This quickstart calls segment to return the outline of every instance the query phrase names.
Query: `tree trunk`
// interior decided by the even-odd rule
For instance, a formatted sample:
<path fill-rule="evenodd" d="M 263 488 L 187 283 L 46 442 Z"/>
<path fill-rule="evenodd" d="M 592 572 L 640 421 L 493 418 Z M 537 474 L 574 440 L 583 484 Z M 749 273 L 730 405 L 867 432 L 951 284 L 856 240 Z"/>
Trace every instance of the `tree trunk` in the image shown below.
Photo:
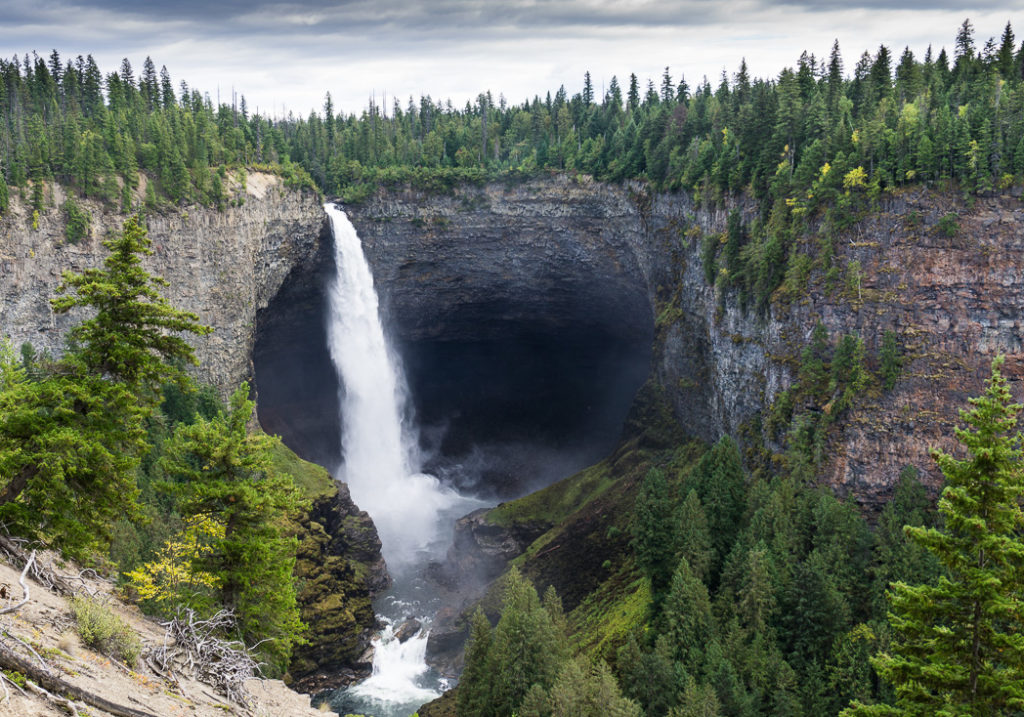
<path fill-rule="evenodd" d="M 38 473 L 38 468 L 32 465 L 27 465 L 22 468 L 11 480 L 0 494 L 0 506 L 12 502 L 18 498 L 25 488 L 30 479 Z"/>

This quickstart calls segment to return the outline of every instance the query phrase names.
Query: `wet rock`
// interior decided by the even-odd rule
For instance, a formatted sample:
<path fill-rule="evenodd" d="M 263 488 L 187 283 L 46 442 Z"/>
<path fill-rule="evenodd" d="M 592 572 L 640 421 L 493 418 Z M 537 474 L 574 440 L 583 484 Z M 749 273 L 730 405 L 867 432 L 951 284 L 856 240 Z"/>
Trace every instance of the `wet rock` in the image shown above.
<path fill-rule="evenodd" d="M 295 573 L 302 584 L 298 596 L 302 619 L 309 627 L 308 644 L 295 647 L 290 671 L 294 688 L 310 693 L 338 687 L 369 675 L 372 668 L 372 652 L 371 641 L 379 626 L 372 605 L 372 598 L 391 584 L 380 550 L 380 540 L 368 515 L 353 504 L 346 485 L 338 482 L 334 492 L 315 500 L 309 515 L 303 521 Z"/>
<path fill-rule="evenodd" d="M 401 643 L 405 642 L 416 635 L 420 630 L 422 626 L 420 622 L 412 617 L 402 622 L 394 631 L 394 637 Z"/>

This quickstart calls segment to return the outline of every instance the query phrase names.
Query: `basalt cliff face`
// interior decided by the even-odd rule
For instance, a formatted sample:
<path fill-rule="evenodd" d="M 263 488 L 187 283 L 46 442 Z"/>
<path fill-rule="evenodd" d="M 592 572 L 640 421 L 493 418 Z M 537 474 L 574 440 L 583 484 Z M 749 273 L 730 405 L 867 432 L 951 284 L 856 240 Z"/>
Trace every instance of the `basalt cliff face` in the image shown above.
<path fill-rule="evenodd" d="M 201 321 L 215 329 L 209 335 L 190 339 L 200 363 L 197 374 L 226 395 L 252 374 L 251 361 L 257 315 L 277 293 L 289 275 L 299 275 L 314 266 L 324 233 L 323 211 L 314 193 L 285 188 L 281 179 L 270 174 L 250 173 L 244 187 L 233 187 L 240 205 L 233 204 L 222 211 L 194 206 L 165 213 L 150 213 L 146 218 L 153 254 L 144 260 L 146 269 L 170 282 L 162 292 L 175 307 L 195 312 Z M 10 337 L 16 347 L 27 340 L 38 350 L 61 351 L 64 332 L 80 318 L 75 315 L 53 315 L 49 303 L 64 271 L 78 272 L 101 265 L 107 253 L 101 240 L 120 229 L 126 217 L 95 202 L 78 200 L 92 216 L 91 235 L 74 245 L 65 240 L 64 191 L 59 185 L 47 185 L 48 202 L 34 230 L 31 205 L 13 196 L 10 210 L 0 220 L 0 332 Z"/>
<path fill-rule="evenodd" d="M 744 433 L 751 420 L 794 382 L 799 355 L 819 321 L 833 339 L 854 333 L 864 341 L 870 367 L 875 369 L 884 332 L 894 330 L 903 349 L 903 373 L 893 390 L 862 395 L 831 432 L 826 478 L 836 491 L 872 508 L 884 502 L 904 465 L 915 465 L 934 488 L 942 481 L 928 453 L 932 447 L 952 447 L 952 428 L 967 396 L 979 393 L 992 355 L 1006 353 L 1008 376 L 1021 377 L 1024 297 L 1024 209 L 1012 195 L 979 199 L 971 209 L 946 195 L 920 190 L 886 197 L 877 211 L 833 241 L 844 281 L 827 288 L 819 272 L 811 272 L 802 296 L 776 297 L 766 315 L 740 310 L 733 292 L 719 293 L 706 282 L 700 258 L 700 236 L 724 232 L 728 211 L 694 205 L 686 195 L 653 195 L 640 186 L 610 186 L 565 176 L 512 184 L 461 187 L 442 197 L 409 190 L 382 190 L 362 205 L 346 207 L 361 235 L 414 389 L 431 398 L 420 409 L 428 418 L 445 418 L 455 451 L 464 432 L 467 440 L 478 439 L 481 424 L 508 430 L 510 416 L 590 431 L 580 397 L 598 385 L 585 376 L 588 368 L 620 377 L 620 393 L 636 392 L 637 366 L 647 361 L 684 431 L 708 440 Z M 937 226 L 949 212 L 960 213 L 959 230 L 949 238 Z M 605 412 L 608 427 L 622 424 L 622 402 Z M 535 388 L 520 394 L 515 372 Z M 813 253 L 813 236 L 796 249 Z M 618 347 L 602 360 L 596 347 Z M 653 356 L 636 348 L 652 342 Z M 545 358 L 529 364 L 529 351 Z"/>

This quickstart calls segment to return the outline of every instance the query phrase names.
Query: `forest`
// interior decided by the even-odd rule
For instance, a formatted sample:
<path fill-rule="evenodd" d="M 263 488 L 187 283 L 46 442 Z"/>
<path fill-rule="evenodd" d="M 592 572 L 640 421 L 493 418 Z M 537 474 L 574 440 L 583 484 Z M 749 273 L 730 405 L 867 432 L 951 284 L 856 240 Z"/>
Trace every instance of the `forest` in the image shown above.
<path fill-rule="evenodd" d="M 94 314 L 71 332 L 69 350 L 58 359 L 4 345 L 0 354 L 0 516 L 7 528 L 118 572 L 146 610 L 166 615 L 181 601 L 207 615 L 227 604 L 237 609 L 238 635 L 251 644 L 272 636 L 261 657 L 281 674 L 301 633 L 291 575 L 295 545 L 282 524 L 305 504 L 292 479 L 272 467 L 273 440 L 245 431 L 252 408 L 244 385 L 226 407 L 186 377 L 192 351 L 178 333 L 202 333 L 198 320 L 167 305 L 137 259 L 147 251 L 144 215 L 194 203 L 221 208 L 239 200 L 226 191 L 228 177 L 253 167 L 276 172 L 289 184 L 359 203 L 384 184 L 447 192 L 461 182 L 509 181 L 556 172 L 691 194 L 697 202 L 752 210 L 731 212 L 726 235 L 701 250 L 705 276 L 751 311 L 765 311 L 808 258 L 791 250 L 812 219 L 827 228 L 817 261 L 827 278 L 832 270 L 829 238 L 871 212 L 883 194 L 914 185 L 937 187 L 971 200 L 1024 182 L 1024 50 L 1008 23 L 1000 37 L 980 43 L 968 19 L 955 32 L 953 52 L 865 51 L 850 70 L 837 43 L 821 58 L 806 52 L 775 78 L 751 78 L 743 61 L 734 75 L 691 83 L 667 69 L 658 79 L 614 78 L 599 97 L 588 73 L 578 94 L 559 89 L 517 104 L 485 91 L 462 108 L 427 96 L 347 114 L 336 112 L 328 93 L 321 113 L 276 119 L 250 111 L 245 101 L 217 104 L 146 59 L 138 76 L 128 60 L 105 75 L 90 57 L 26 56 L 0 60 L 0 216 L 17 194 L 39 214 L 47 210 L 47 182 L 122 210 L 127 220 L 104 268 L 66 277 L 55 311 L 84 307 Z M 881 515 L 867 516 L 814 483 L 829 425 L 867 385 L 887 391 L 900 375 L 899 347 L 888 336 L 871 374 L 859 339 L 849 335 L 830 342 L 820 329 L 802 354 L 796 382 L 763 420 L 785 451 L 752 461 L 731 438 L 699 448 L 680 440 L 649 454 L 628 511 L 629 550 L 623 568 L 642 582 L 643 614 L 628 640 L 586 657 L 572 652 L 574 629 L 552 589 L 541 597 L 516 569 L 505 580 L 501 617 L 474 616 L 463 678 L 454 698 L 460 715 L 631 715 L 1020 714 L 1024 709 L 1022 476 L 1017 414 L 996 361 L 986 391 L 964 414 L 966 460 L 937 455 L 948 485 L 937 507 L 909 467 Z M 69 243 L 83 239 L 89 213 L 71 197 L 63 204 Z M 830 412 L 809 413 L 802 406 L 837 396 Z"/>
<path fill-rule="evenodd" d="M 642 180 L 658 191 L 688 191 L 699 201 L 720 202 L 739 195 L 758 201 L 759 213 L 729 246 L 714 279 L 739 290 L 742 302 L 763 309 L 785 277 L 794 239 L 809 217 L 822 216 L 836 230 L 850 225 L 876 202 L 881 192 L 915 184 L 948 186 L 968 197 L 1009 188 L 1024 175 L 1024 51 L 1008 22 L 1000 38 L 979 43 L 970 20 L 957 29 L 951 57 L 944 48 L 917 58 L 907 47 L 899 54 L 884 45 L 860 56 L 850 73 L 837 42 L 825 58 L 805 52 L 775 78 L 751 78 L 743 61 L 731 77 L 724 73 L 715 86 L 706 77 L 692 84 L 666 70 L 660 80 L 612 79 L 601 97 L 587 74 L 580 92 L 569 96 L 564 87 L 515 105 L 486 91 L 462 108 L 424 96 L 384 107 L 372 102 L 359 114 L 337 113 L 328 92 L 321 113 L 272 119 L 249 111 L 243 94 L 239 103 L 215 105 L 207 95 L 182 83 L 175 87 L 168 71 L 147 58 L 138 77 L 126 58 L 117 71 L 103 74 L 91 57 L 63 61 L 58 52 L 0 61 L 0 213 L 11 187 L 30 196 L 37 211 L 43 207 L 43 182 L 54 180 L 73 186 L 81 196 L 101 199 L 129 211 L 192 202 L 223 207 L 228 170 L 246 166 L 273 168 L 294 185 L 311 186 L 349 202 L 363 200 L 380 184 L 408 183 L 430 190 L 447 191 L 457 182 L 520 178 L 554 171 L 586 174 L 605 181 Z M 144 206 L 136 206 L 131 190 L 140 187 L 140 171 L 147 177 Z M 64 210 L 73 222 L 78 209 L 73 200 Z"/>

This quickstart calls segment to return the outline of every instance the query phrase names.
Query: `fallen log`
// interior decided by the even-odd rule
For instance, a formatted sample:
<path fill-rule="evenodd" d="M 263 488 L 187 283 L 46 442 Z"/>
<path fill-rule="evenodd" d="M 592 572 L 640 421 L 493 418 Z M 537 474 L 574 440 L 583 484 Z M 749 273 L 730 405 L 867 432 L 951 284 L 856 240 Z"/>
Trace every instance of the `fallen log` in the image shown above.
<path fill-rule="evenodd" d="M 81 702 L 118 717 L 159 717 L 154 714 L 114 703 L 96 694 L 63 680 L 22 657 L 0 641 L 0 667 L 20 672 L 48 691 Z"/>

